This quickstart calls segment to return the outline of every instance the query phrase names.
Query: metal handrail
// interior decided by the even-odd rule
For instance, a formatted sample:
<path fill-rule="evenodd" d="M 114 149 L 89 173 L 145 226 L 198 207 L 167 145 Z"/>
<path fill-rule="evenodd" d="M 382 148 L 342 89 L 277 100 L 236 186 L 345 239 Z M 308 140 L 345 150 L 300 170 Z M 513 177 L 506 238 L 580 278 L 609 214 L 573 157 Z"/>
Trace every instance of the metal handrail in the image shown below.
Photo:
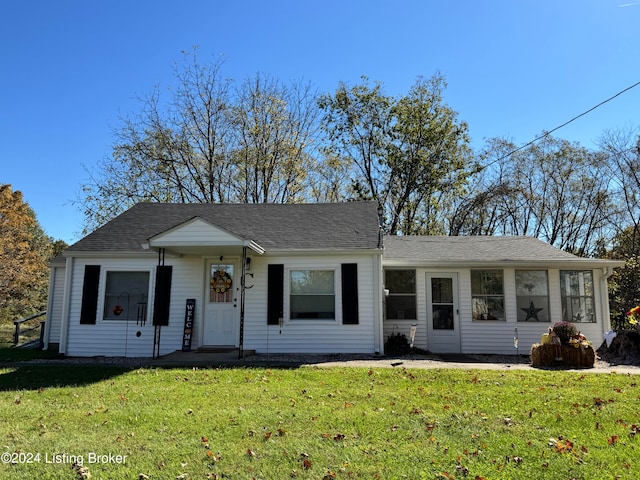
<path fill-rule="evenodd" d="M 19 342 L 19 338 L 22 324 L 28 321 L 33 320 L 42 316 L 46 315 L 46 311 L 41 311 L 30 316 L 13 321 L 15 328 L 13 340 L 13 345 L 17 346 Z M 42 345 L 43 342 L 44 326 L 45 321 L 41 321 L 39 326 L 40 330 L 40 344 Z M 31 328 L 32 331 L 39 327 L 37 326 Z"/>

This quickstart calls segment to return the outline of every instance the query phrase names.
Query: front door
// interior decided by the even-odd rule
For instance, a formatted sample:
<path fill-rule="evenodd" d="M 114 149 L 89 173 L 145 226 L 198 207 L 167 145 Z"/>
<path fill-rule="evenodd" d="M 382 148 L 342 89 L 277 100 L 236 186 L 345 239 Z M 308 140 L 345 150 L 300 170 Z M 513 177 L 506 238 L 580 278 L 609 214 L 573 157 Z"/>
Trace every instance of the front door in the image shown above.
<path fill-rule="evenodd" d="M 238 328 L 238 310 L 237 306 L 239 282 L 236 278 L 236 264 L 232 261 L 219 262 L 215 261 L 207 261 L 207 282 L 205 294 L 205 301 L 202 346 L 237 346 Z"/>
<path fill-rule="evenodd" d="M 434 353 L 460 353 L 461 349 L 460 342 L 460 333 L 457 290 L 457 273 L 426 273 L 427 301 L 427 324 L 428 350 Z"/>

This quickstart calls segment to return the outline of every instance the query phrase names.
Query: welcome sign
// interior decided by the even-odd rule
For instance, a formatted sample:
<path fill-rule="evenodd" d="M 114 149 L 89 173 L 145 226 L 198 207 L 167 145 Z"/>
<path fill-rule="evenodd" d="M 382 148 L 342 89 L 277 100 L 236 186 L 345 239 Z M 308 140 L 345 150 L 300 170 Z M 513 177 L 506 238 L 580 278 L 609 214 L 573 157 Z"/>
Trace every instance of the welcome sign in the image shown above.
<path fill-rule="evenodd" d="M 183 339 L 182 344 L 182 351 L 187 352 L 191 351 L 192 336 L 193 330 L 193 326 L 195 310 L 196 299 L 186 299 L 186 305 L 184 327 Z"/>

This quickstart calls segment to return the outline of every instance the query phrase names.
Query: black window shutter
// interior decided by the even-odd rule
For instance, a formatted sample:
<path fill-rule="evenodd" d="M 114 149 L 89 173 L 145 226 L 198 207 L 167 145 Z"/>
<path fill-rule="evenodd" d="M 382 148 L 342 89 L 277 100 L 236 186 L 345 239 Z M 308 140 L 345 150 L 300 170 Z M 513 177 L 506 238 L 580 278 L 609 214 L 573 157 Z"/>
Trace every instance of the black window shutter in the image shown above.
<path fill-rule="evenodd" d="M 343 324 L 359 324 L 358 311 L 358 295 L 357 264 L 353 263 L 341 265 L 342 293 L 342 306 Z"/>
<path fill-rule="evenodd" d="M 167 326 L 169 323 L 170 298 L 171 292 L 172 270 L 172 266 L 157 266 L 155 286 L 154 302 L 153 325 Z"/>
<path fill-rule="evenodd" d="M 81 306 L 80 324 L 95 324 L 96 322 L 98 299 L 98 291 L 100 275 L 100 265 L 85 265 L 84 278 Z"/>
<path fill-rule="evenodd" d="M 283 316 L 284 288 L 284 265 L 280 264 L 268 264 L 268 296 L 267 325 L 278 325 L 280 320 Z"/>

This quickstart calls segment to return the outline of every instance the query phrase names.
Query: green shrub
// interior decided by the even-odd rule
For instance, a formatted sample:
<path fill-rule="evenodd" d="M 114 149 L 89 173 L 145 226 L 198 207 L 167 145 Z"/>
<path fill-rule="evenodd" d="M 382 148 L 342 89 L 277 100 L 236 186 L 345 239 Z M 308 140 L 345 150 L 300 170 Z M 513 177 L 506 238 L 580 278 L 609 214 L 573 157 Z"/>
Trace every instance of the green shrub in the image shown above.
<path fill-rule="evenodd" d="M 390 355 L 405 355 L 411 352 L 411 348 L 409 342 L 405 334 L 399 333 L 392 333 L 387 339 L 385 343 L 385 354 Z"/>

